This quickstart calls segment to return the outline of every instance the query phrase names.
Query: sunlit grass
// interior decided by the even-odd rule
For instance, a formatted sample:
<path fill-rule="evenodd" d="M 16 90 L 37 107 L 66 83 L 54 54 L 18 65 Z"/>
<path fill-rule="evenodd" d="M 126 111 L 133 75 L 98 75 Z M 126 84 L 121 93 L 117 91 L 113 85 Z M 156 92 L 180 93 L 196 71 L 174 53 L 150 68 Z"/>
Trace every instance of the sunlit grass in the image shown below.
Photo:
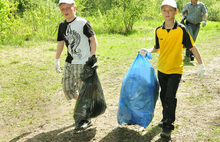
<path fill-rule="evenodd" d="M 0 75 L 0 110 L 3 116 L 8 118 L 21 118 L 20 126 L 23 127 L 30 124 L 36 124 L 40 116 L 33 116 L 32 111 L 37 110 L 41 112 L 43 109 L 39 104 L 43 102 L 48 102 L 55 97 L 55 93 L 62 90 L 61 82 L 62 74 L 57 74 L 54 69 L 54 60 L 56 52 L 56 37 L 53 37 L 54 42 L 34 41 L 25 42 L 23 46 L 0 45 L 0 68 L 1 66 Z M 98 67 L 97 71 L 107 100 L 117 98 L 120 94 L 120 89 L 123 78 L 137 55 L 138 50 L 142 48 L 152 48 L 155 43 L 155 29 L 163 23 L 161 20 L 157 21 L 150 20 L 148 21 L 139 21 L 136 23 L 132 32 L 128 34 L 97 34 L 98 46 L 98 50 L 97 54 L 98 58 Z M 202 55 L 205 55 L 204 58 L 205 63 L 209 61 L 220 54 L 219 46 L 213 46 L 216 45 L 220 45 L 218 38 L 220 30 L 219 29 L 219 23 L 209 22 L 206 28 L 201 28 L 198 39 L 196 43 Z M 207 104 L 213 97 L 208 87 L 197 87 L 199 93 L 196 94 L 192 93 L 187 98 L 191 104 L 197 104 L 200 102 Z M 152 54 L 153 59 L 149 60 L 156 70 L 157 66 L 158 53 Z M 194 69 L 194 65 L 186 59 L 184 67 L 186 70 L 190 69 Z M 60 60 L 62 68 L 64 66 L 64 62 L 66 55 L 66 48 L 65 48 Z M 189 87 L 194 85 L 191 81 L 190 76 L 184 84 L 184 86 Z M 219 131 L 218 127 L 214 127 L 213 140 L 219 140 L 215 134 Z M 11 123 L 10 119 L 5 122 L 12 127 L 16 127 L 16 123 Z M 64 105 L 58 102 L 54 105 Z M 56 120 L 62 120 L 58 117 L 55 117 Z M 191 91 L 189 88 L 185 91 Z M 213 139 L 207 135 L 204 136 Z M 154 133 L 158 133 L 156 129 Z M 71 115 L 74 112 L 70 112 Z M 159 120 L 161 118 L 155 118 Z"/>

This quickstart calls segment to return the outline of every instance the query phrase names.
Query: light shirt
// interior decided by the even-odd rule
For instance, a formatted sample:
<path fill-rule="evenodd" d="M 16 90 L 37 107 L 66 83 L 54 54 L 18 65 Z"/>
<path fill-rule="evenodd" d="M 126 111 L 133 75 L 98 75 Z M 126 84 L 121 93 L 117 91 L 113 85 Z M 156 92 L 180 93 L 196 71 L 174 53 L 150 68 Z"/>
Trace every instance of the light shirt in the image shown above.
<path fill-rule="evenodd" d="M 201 22 L 202 20 L 203 22 L 203 15 L 207 13 L 207 10 L 205 5 L 204 4 L 204 3 L 198 1 L 194 6 L 192 2 L 187 3 L 184 8 L 182 12 L 183 15 L 187 15 L 186 21 L 191 22 L 189 23 L 197 24 Z"/>
<path fill-rule="evenodd" d="M 67 49 L 67 55 L 66 62 L 73 64 L 85 64 L 85 63 L 91 55 L 90 42 L 89 38 L 94 35 L 95 35 L 94 31 L 90 24 L 88 20 L 85 19 L 80 17 L 76 17 L 73 21 L 69 22 L 66 21 L 66 20 L 60 23 L 58 32 L 58 36 L 57 41 L 63 41 L 64 39 Z"/>

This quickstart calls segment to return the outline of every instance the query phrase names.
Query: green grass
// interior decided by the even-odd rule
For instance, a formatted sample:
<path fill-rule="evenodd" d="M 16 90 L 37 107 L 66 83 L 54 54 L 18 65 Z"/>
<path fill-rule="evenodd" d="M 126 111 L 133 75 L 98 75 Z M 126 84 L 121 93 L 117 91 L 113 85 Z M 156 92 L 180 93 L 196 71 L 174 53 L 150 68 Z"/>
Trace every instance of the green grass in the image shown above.
<path fill-rule="evenodd" d="M 216 142 L 220 142 L 220 136 L 219 138 L 220 131 L 220 127 L 218 126 L 212 126 L 211 129 L 212 131 L 211 132 L 207 130 L 201 131 L 199 131 L 199 133 L 197 135 L 198 138 L 195 140 L 200 141 L 202 140 L 203 141 Z"/>
<path fill-rule="evenodd" d="M 1 66 L 0 75 L 0 111 L 2 116 L 6 118 L 21 118 L 20 126 L 23 127 L 30 124 L 36 123 L 40 116 L 34 116 L 30 113 L 34 110 L 42 111 L 42 107 L 39 105 L 43 102 L 50 102 L 56 92 L 62 90 L 61 82 L 62 74 L 57 74 L 54 69 L 54 60 L 56 52 L 56 39 L 54 36 L 54 42 L 38 41 L 33 41 L 25 42 L 23 46 L 0 45 L 0 68 Z M 103 82 L 104 92 L 106 87 L 108 91 L 105 94 L 107 99 L 113 99 L 120 95 L 120 86 L 124 76 L 137 55 L 138 50 L 142 48 L 152 48 L 154 45 L 155 28 L 163 23 L 161 21 L 140 21 L 136 23 L 132 32 L 126 35 L 118 34 L 97 34 L 98 44 L 98 66 L 99 64 L 98 72 L 101 82 Z M 220 23 L 212 22 L 208 22 L 207 27 L 201 29 L 197 43 L 198 48 L 203 45 L 207 45 L 207 48 L 202 48 L 200 51 L 202 55 L 206 55 L 205 62 L 207 62 L 220 54 L 219 47 L 214 45 L 220 45 L 220 40 L 217 40 L 220 32 Z M 191 95 L 188 99 L 194 103 L 200 101 L 204 102 L 213 98 L 209 89 L 205 87 L 198 88 L 200 93 L 209 94 L 207 95 L 201 95 L 197 96 Z M 220 130 L 219 127 L 213 127 L 213 131 L 209 137 L 210 133 L 202 135 L 198 134 L 198 139 L 206 138 L 212 141 L 219 140 L 218 134 Z M 156 53 L 152 55 L 153 59 L 149 60 L 156 70 L 158 55 L 160 54 Z M 16 127 L 16 124 L 9 119 L 5 119 L 6 123 L 11 127 Z M 61 57 L 61 66 L 63 66 L 66 53 L 66 48 Z M 186 68 L 190 69 L 194 68 L 191 66 L 187 66 L 189 62 L 185 61 Z M 109 75 L 119 79 L 109 80 Z M 185 83 L 186 86 L 191 86 L 192 84 L 190 81 Z M 60 120 L 62 119 L 56 116 L 55 120 Z M 58 102 L 54 105 L 63 105 Z M 98 29 L 98 25 L 93 28 Z M 25 114 L 31 114 L 29 115 L 23 115 Z"/>

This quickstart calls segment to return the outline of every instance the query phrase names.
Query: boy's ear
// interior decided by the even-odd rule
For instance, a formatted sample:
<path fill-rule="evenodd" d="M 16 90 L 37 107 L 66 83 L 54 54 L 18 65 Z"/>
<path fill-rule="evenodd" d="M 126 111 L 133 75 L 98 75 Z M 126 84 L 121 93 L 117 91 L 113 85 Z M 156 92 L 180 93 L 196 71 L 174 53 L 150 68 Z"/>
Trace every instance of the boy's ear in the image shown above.
<path fill-rule="evenodd" d="M 179 13 L 178 12 L 178 9 L 177 8 L 175 14 Z"/>
<path fill-rule="evenodd" d="M 74 11 L 78 8 L 76 7 L 78 6 L 74 5 Z"/>

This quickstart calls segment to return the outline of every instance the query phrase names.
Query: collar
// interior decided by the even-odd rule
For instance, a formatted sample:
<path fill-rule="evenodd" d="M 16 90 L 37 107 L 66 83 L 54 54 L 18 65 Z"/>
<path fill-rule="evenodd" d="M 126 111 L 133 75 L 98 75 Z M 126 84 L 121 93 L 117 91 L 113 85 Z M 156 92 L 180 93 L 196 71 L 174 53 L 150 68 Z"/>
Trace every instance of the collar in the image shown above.
<path fill-rule="evenodd" d="M 171 29 L 177 29 L 178 25 L 178 23 L 175 19 L 175 23 L 173 28 Z M 165 26 L 165 21 L 162 26 L 162 29 L 166 29 Z"/>
<path fill-rule="evenodd" d="M 73 22 L 74 21 L 76 21 L 74 20 L 78 17 L 77 16 L 72 20 L 73 21 L 67 22 L 67 20 L 65 20 L 67 24 L 68 23 L 68 24 Z"/>

